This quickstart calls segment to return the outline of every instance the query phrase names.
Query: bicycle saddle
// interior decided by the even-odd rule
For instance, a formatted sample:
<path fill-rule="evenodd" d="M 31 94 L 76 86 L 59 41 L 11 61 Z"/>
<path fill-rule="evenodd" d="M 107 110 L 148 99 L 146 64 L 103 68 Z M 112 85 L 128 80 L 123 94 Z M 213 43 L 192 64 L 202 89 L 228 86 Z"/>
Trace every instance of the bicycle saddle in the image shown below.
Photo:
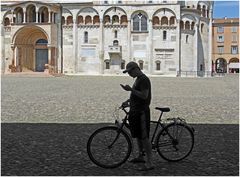
<path fill-rule="evenodd" d="M 159 110 L 163 112 L 169 112 L 170 110 L 170 108 L 168 107 L 161 108 L 159 107 L 155 107 L 156 110 Z"/>

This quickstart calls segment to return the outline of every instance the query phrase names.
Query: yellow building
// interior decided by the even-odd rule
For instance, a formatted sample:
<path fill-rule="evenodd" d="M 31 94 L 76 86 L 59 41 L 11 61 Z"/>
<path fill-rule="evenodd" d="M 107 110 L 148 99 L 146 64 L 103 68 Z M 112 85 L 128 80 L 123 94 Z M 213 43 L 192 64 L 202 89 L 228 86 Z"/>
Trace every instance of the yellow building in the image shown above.
<path fill-rule="evenodd" d="M 239 19 L 237 18 L 225 18 L 227 17 L 220 19 L 213 19 L 212 28 L 212 71 L 218 73 L 239 73 Z"/>

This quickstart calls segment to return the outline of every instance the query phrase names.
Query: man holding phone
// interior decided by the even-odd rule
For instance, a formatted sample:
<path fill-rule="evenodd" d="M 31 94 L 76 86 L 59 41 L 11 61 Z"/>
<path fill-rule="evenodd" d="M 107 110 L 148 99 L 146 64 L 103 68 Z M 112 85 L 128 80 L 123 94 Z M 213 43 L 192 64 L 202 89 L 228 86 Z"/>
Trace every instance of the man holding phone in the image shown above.
<path fill-rule="evenodd" d="M 123 105 L 129 104 L 130 102 L 129 121 L 130 129 L 132 137 L 137 139 L 138 149 L 139 149 L 139 153 L 138 157 L 134 158 L 129 162 L 136 163 L 144 163 L 145 161 L 143 155 L 143 150 L 145 150 L 147 159 L 144 168 L 139 169 L 144 171 L 153 169 L 152 156 L 152 150 L 151 143 L 149 139 L 150 125 L 150 108 L 149 108 L 151 100 L 151 83 L 149 78 L 142 72 L 137 63 L 131 61 L 127 64 L 126 69 L 122 73 L 128 73 L 130 77 L 136 78 L 136 79 L 132 87 L 128 85 L 124 85 L 120 84 L 122 88 L 126 91 L 130 91 L 130 99 L 124 102 Z"/>

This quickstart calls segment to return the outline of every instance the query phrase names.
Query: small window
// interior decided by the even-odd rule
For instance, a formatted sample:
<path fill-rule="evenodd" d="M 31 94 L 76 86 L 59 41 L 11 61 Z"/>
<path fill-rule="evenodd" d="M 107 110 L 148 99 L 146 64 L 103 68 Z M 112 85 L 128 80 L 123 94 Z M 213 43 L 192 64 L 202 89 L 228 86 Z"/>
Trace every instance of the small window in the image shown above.
<path fill-rule="evenodd" d="M 232 27 L 231 31 L 234 33 L 238 32 L 237 31 L 237 27 L 235 26 L 233 27 Z"/>
<path fill-rule="evenodd" d="M 204 24 L 202 22 L 201 27 L 201 32 L 203 32 Z"/>
<path fill-rule="evenodd" d="M 218 27 L 217 30 L 218 33 L 223 33 L 224 31 L 224 27 Z"/>
<path fill-rule="evenodd" d="M 232 42 L 237 42 L 237 35 L 233 35 L 232 38 Z"/>
<path fill-rule="evenodd" d="M 238 54 L 238 46 L 231 46 L 231 54 Z"/>
<path fill-rule="evenodd" d="M 122 70 L 125 69 L 125 63 L 124 59 L 121 63 L 121 68 Z"/>
<path fill-rule="evenodd" d="M 223 54 L 224 52 L 224 46 L 218 46 L 218 52 L 219 54 Z"/>
<path fill-rule="evenodd" d="M 188 40 L 189 36 L 187 34 L 186 36 L 186 43 L 188 43 Z"/>
<path fill-rule="evenodd" d="M 200 67 L 200 71 L 203 71 L 203 65 L 201 63 Z"/>
<path fill-rule="evenodd" d="M 218 37 L 217 35 L 217 42 L 224 42 L 224 36 L 223 35 L 219 35 Z"/>
<path fill-rule="evenodd" d="M 118 37 L 118 33 L 116 29 L 114 32 L 114 38 L 117 38 Z"/>
<path fill-rule="evenodd" d="M 111 61 L 107 60 L 105 62 L 105 69 L 110 69 L 110 62 Z"/>
<path fill-rule="evenodd" d="M 108 1 L 106 0 L 104 2 L 104 4 L 108 4 Z"/>
<path fill-rule="evenodd" d="M 156 70 L 159 71 L 160 71 L 160 70 L 161 64 L 160 66 L 161 62 L 160 61 L 156 61 Z"/>
<path fill-rule="evenodd" d="M 118 40 L 114 40 L 113 42 L 113 46 L 118 46 L 119 42 L 118 44 Z"/>
<path fill-rule="evenodd" d="M 84 43 L 88 43 L 88 32 L 84 32 Z"/>
<path fill-rule="evenodd" d="M 39 45 L 44 45 L 48 44 L 48 41 L 44 39 L 40 39 L 36 41 L 36 44 Z"/>
<path fill-rule="evenodd" d="M 164 41 L 167 40 L 167 31 L 163 31 L 163 39 Z"/>

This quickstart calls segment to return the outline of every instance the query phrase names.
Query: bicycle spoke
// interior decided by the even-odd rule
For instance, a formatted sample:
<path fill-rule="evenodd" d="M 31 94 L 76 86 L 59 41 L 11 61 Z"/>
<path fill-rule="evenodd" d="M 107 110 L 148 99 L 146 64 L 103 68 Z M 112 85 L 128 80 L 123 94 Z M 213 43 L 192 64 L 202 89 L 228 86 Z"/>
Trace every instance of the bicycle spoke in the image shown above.
<path fill-rule="evenodd" d="M 193 136 L 190 130 L 183 125 L 181 124 L 172 124 L 167 127 L 161 133 L 158 137 L 158 151 L 159 153 L 164 159 L 172 161 L 176 161 L 180 160 L 184 158 L 191 152 L 193 145 Z"/>
<path fill-rule="evenodd" d="M 129 156 L 131 151 L 131 142 L 129 138 L 115 127 L 105 127 L 101 129 L 99 129 L 94 135 L 93 133 L 92 137 L 88 143 L 88 153 L 91 160 L 96 164 L 103 167 L 108 168 L 112 168 L 121 165 L 121 163 L 125 162 Z"/>

